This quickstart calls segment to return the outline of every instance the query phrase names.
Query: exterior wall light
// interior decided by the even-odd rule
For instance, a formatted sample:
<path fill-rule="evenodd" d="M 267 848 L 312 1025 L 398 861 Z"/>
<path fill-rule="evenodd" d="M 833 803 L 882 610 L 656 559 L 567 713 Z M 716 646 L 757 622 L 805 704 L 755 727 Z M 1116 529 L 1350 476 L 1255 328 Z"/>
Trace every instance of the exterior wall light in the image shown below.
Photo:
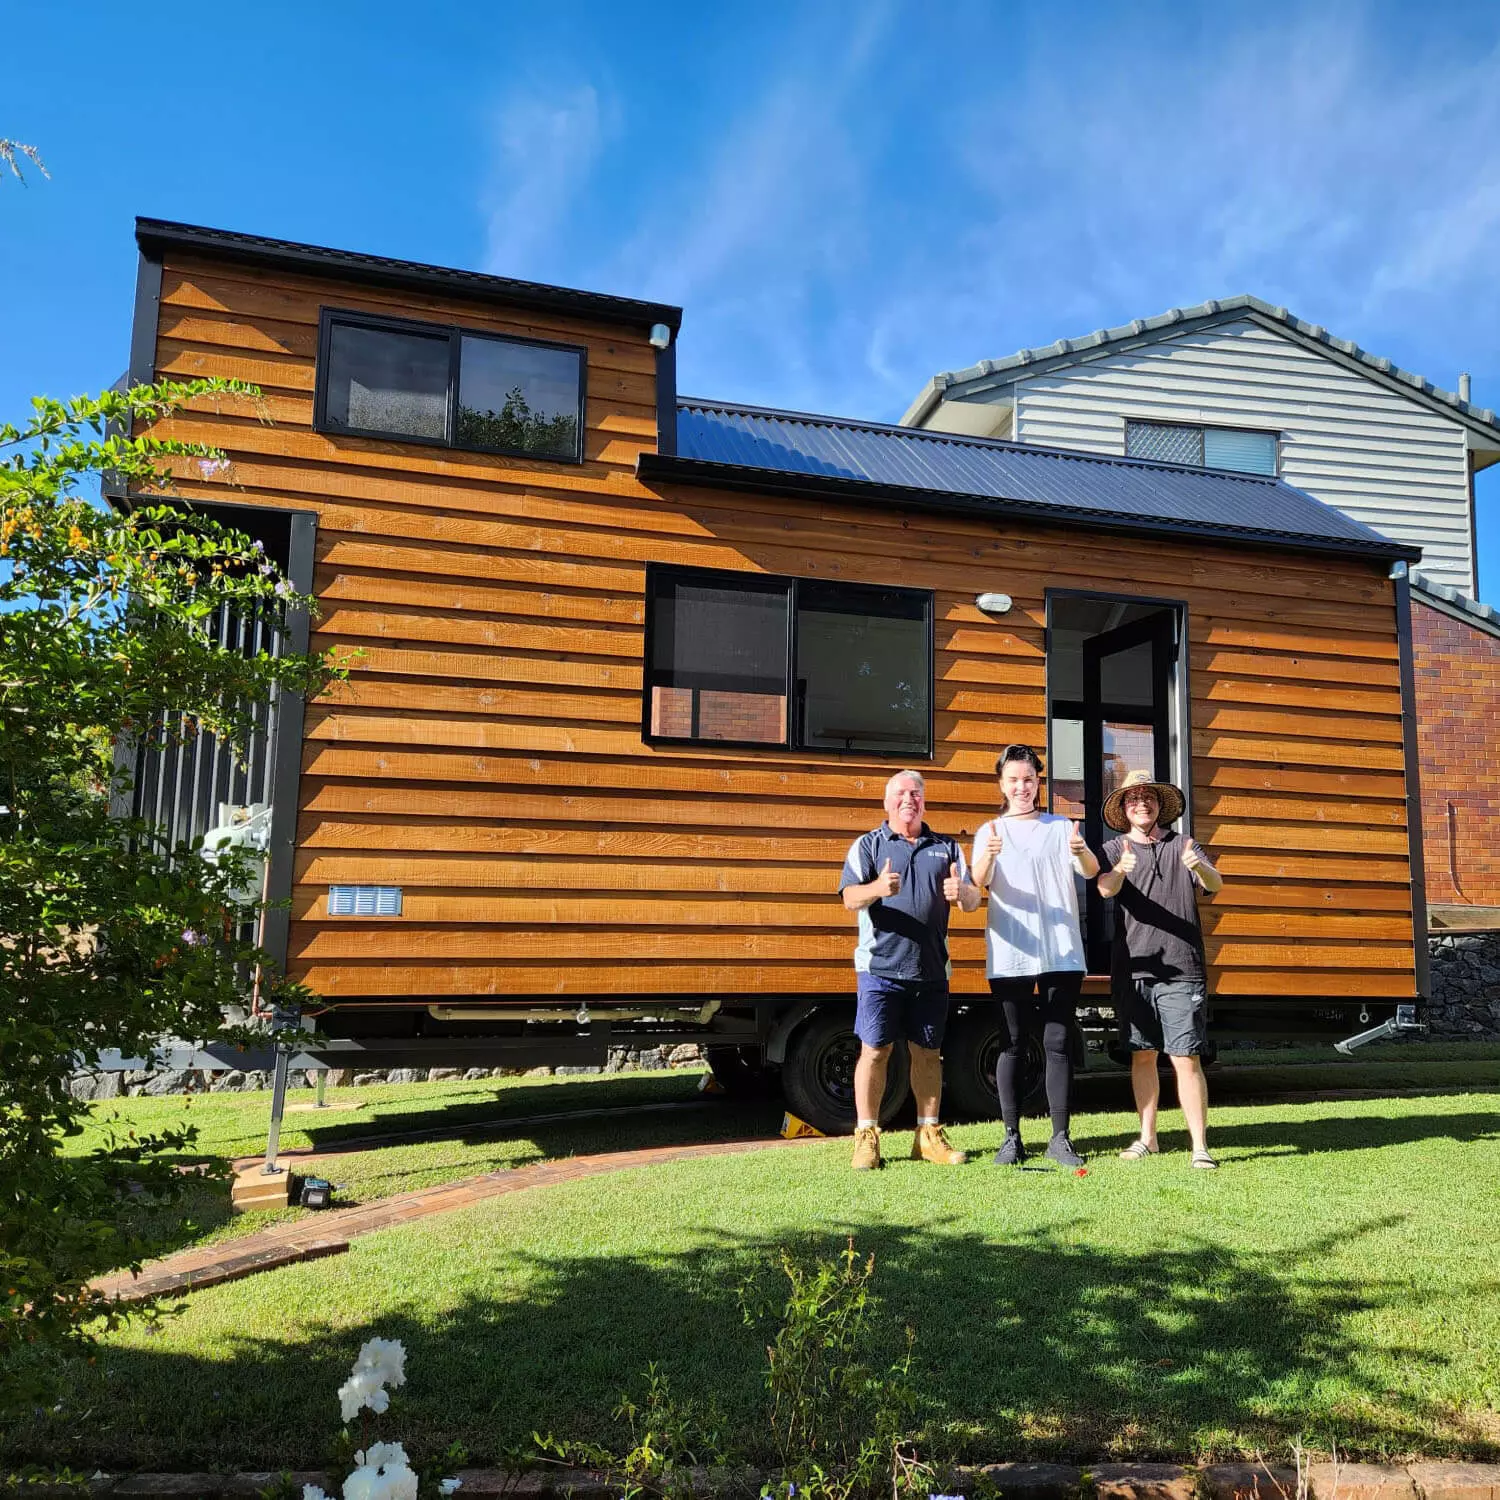
<path fill-rule="evenodd" d="M 659 323 L 652 326 L 647 340 L 651 346 L 659 350 L 667 349 L 671 341 L 671 330 L 667 325 Z"/>
<path fill-rule="evenodd" d="M 1398 581 L 1406 579 L 1408 575 L 1408 563 L 1404 560 L 1397 560 L 1391 564 L 1388 573 L 1388 578 L 1394 581 Z"/>
<path fill-rule="evenodd" d="M 996 592 L 986 592 L 977 596 L 975 600 L 976 606 L 983 612 L 993 614 L 1005 614 L 1011 610 L 1013 602 L 1012 597 L 1006 593 Z"/>

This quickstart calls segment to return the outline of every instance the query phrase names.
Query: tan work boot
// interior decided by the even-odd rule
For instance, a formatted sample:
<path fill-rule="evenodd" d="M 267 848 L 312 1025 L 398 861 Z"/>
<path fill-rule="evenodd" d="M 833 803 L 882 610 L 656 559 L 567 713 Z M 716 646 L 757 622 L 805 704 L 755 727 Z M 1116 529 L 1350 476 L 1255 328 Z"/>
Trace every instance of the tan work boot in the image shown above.
<path fill-rule="evenodd" d="M 923 1124 L 917 1128 L 910 1157 L 941 1165 L 958 1165 L 967 1162 L 966 1153 L 952 1146 L 947 1137 L 944 1127 L 938 1124 Z"/>
<path fill-rule="evenodd" d="M 880 1169 L 884 1164 L 880 1149 L 880 1133 L 877 1127 L 863 1127 L 856 1130 L 855 1135 L 852 1168 L 857 1171 Z"/>

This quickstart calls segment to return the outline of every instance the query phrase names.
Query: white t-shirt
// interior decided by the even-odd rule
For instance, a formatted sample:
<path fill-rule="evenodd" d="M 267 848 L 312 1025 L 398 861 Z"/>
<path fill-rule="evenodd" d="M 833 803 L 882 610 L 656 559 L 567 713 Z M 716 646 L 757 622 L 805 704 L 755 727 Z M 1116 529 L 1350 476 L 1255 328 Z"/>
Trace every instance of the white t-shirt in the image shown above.
<path fill-rule="evenodd" d="M 1049 972 L 1085 970 L 1074 862 L 1070 851 L 1071 821 L 1063 816 L 1044 813 L 1035 818 L 999 818 L 981 826 L 976 835 L 971 868 L 975 867 L 990 830 L 1000 822 L 1005 846 L 990 873 L 987 931 L 987 975 L 993 978 L 1024 977 Z"/>

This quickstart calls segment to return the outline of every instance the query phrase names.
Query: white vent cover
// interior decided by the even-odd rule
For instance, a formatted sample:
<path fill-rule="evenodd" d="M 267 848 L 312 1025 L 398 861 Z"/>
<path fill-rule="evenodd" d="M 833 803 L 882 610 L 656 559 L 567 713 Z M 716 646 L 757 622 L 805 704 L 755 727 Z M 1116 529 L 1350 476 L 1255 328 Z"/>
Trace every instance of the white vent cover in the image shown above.
<path fill-rule="evenodd" d="M 330 885 L 328 897 L 328 915 L 333 916 L 400 916 L 402 912 L 402 889 L 397 887 L 354 885 Z"/>

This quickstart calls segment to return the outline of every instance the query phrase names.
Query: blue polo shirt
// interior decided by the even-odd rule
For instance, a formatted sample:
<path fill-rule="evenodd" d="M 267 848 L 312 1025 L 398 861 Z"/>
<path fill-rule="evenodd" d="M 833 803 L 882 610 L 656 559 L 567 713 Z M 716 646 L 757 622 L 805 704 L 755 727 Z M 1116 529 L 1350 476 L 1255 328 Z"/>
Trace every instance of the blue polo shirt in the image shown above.
<path fill-rule="evenodd" d="M 909 842 L 885 823 L 852 843 L 842 870 L 838 890 L 869 883 L 883 870 L 887 859 L 903 881 L 897 896 L 877 900 L 858 914 L 859 934 L 853 961 L 856 971 L 912 982 L 946 982 L 950 971 L 947 944 L 949 905 L 942 892 L 951 866 L 956 865 L 961 879 L 968 881 L 968 867 L 962 850 L 954 839 L 933 833 L 924 822 L 915 842 Z"/>

